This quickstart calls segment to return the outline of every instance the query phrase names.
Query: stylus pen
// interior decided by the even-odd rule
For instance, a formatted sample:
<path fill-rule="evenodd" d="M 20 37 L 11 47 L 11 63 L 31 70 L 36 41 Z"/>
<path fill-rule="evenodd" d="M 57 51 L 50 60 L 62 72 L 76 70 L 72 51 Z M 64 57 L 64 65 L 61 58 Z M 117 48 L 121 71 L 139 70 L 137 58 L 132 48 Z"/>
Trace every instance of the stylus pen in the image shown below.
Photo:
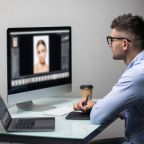
<path fill-rule="evenodd" d="M 89 95 L 87 95 L 85 100 L 82 105 L 84 106 L 87 105 L 88 99 L 89 99 Z"/>

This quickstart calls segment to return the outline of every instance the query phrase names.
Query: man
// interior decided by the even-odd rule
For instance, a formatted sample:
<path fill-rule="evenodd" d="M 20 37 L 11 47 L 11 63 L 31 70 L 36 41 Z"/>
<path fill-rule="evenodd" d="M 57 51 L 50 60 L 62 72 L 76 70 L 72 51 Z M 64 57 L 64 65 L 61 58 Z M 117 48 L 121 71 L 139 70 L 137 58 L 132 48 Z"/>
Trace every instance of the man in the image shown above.
<path fill-rule="evenodd" d="M 113 87 L 111 91 L 102 99 L 95 103 L 89 100 L 86 106 L 81 105 L 84 103 L 85 99 L 81 99 L 78 103 L 74 104 L 74 109 L 77 110 L 89 111 L 91 108 L 90 118 L 92 123 L 97 124 L 103 123 L 120 116 L 125 120 L 125 135 L 127 139 L 125 140 L 124 144 L 144 144 L 144 21 L 142 17 L 138 16 L 134 16 L 131 14 L 127 14 L 119 16 L 113 20 L 111 26 L 112 30 L 111 35 L 107 37 L 108 45 L 112 48 L 113 59 L 118 60 L 123 60 L 127 67 L 126 71 L 123 74 L 118 81 Z M 110 143 L 115 144 L 121 144 L 123 140 L 116 142 L 111 141 Z M 104 143 L 107 144 L 106 140 Z M 103 142 L 98 142 L 100 144 Z"/>

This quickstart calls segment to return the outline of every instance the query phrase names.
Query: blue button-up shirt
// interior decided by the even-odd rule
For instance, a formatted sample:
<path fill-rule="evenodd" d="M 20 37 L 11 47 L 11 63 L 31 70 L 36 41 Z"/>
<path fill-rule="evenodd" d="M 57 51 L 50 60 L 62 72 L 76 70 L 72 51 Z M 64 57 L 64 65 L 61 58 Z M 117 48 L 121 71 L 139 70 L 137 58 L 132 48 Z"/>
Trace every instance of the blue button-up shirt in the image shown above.
<path fill-rule="evenodd" d="M 118 116 L 120 112 L 125 120 L 125 134 L 129 141 L 129 142 L 126 143 L 140 144 L 144 144 L 144 51 L 143 51 L 137 55 L 128 66 L 126 70 L 118 81 L 113 87 L 111 91 L 102 99 L 97 102 L 92 109 L 90 116 L 91 120 L 94 124 L 98 124 L 106 122 Z"/>

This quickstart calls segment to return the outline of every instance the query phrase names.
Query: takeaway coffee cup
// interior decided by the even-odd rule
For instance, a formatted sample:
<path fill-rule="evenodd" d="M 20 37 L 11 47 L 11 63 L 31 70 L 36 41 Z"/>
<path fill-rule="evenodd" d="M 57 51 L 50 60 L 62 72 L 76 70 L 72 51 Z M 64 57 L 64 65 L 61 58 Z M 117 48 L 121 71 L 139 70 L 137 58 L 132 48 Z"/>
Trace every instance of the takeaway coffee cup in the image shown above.
<path fill-rule="evenodd" d="M 81 98 L 86 98 L 88 95 L 90 100 L 91 98 L 92 100 L 92 95 L 93 85 L 81 85 L 80 88 L 80 94 Z"/>

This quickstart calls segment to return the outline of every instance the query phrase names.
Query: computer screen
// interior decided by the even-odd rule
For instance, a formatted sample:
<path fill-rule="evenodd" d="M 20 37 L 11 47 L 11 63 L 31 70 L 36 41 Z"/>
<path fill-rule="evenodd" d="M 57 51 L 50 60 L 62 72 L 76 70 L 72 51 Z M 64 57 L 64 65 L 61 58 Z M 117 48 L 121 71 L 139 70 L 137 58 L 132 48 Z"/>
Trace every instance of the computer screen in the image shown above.
<path fill-rule="evenodd" d="M 7 28 L 7 68 L 8 76 L 7 80 L 8 88 L 8 103 L 19 103 L 35 99 L 41 97 L 57 95 L 70 91 L 71 91 L 72 76 L 71 69 L 71 26 L 62 26 L 60 27 L 41 27 Z"/>

